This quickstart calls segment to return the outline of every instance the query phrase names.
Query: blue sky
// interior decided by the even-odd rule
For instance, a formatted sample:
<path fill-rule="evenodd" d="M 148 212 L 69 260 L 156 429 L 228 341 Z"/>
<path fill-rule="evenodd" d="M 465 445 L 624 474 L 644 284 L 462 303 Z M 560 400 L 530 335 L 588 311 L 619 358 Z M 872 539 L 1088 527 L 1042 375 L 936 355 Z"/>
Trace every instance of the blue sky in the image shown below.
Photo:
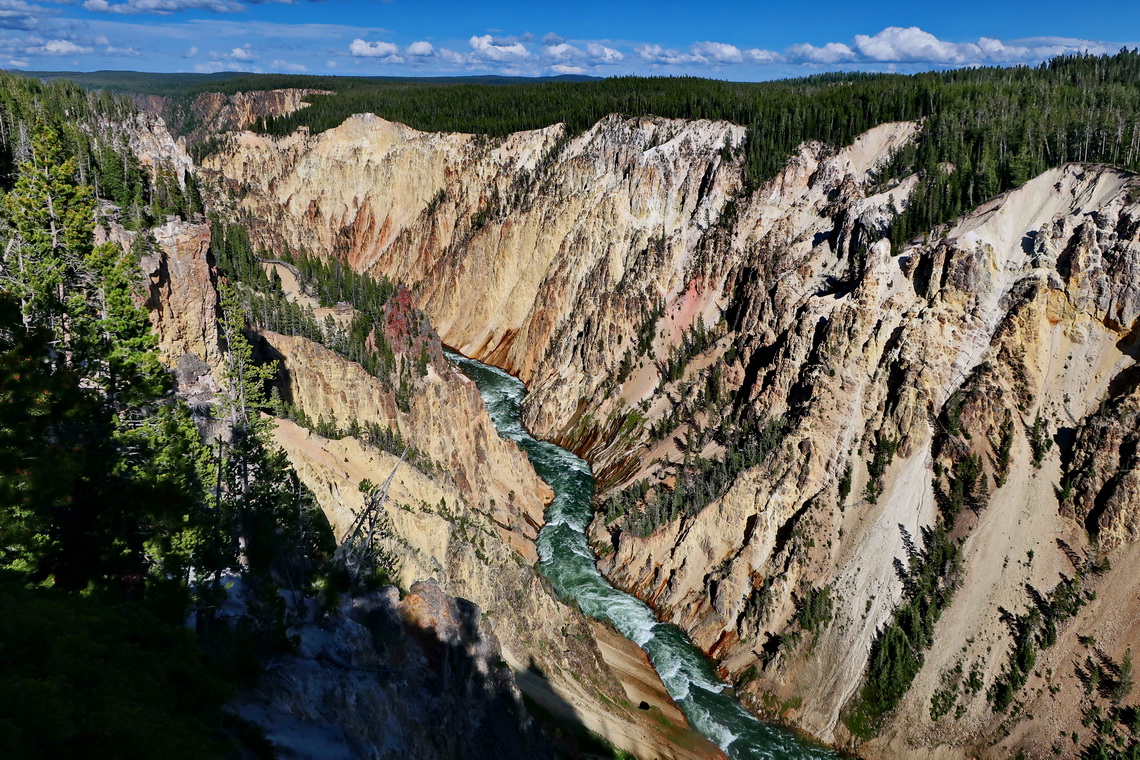
<path fill-rule="evenodd" d="M 550 74 L 577 73 L 604 76 L 624 74 L 698 75 L 733 80 L 759 80 L 836 70 L 909 71 L 973 65 L 1035 63 L 1059 53 L 1075 51 L 1109 52 L 1140 45 L 1140 3 L 1129 0 L 1083 2 L 964 0 L 948 3 L 892 2 L 709 2 L 665 0 L 618 3 L 593 0 L 559 3 L 538 0 L 489 3 L 387 0 L 0 0 L 0 68 L 31 70 L 249 71 L 371 75 Z"/>

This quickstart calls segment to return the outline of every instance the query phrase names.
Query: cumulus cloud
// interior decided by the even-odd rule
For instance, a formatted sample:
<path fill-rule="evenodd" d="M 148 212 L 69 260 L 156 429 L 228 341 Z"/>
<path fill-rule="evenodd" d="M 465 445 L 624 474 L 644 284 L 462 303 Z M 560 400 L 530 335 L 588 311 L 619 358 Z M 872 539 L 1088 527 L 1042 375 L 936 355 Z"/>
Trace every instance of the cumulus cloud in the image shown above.
<path fill-rule="evenodd" d="M 250 45 L 248 44 L 243 46 L 234 48 L 227 54 L 224 57 L 230 60 L 249 62 L 256 60 L 257 56 L 252 50 Z"/>
<path fill-rule="evenodd" d="M 543 52 L 549 57 L 557 59 L 581 58 L 585 52 L 574 46 L 564 42 L 551 45 L 548 45 L 543 48 Z"/>
<path fill-rule="evenodd" d="M 349 45 L 349 52 L 353 57 L 364 58 L 374 58 L 386 63 L 396 63 L 404 61 L 399 55 L 400 50 L 397 45 L 386 42 L 370 42 L 357 38 Z"/>
<path fill-rule="evenodd" d="M 466 56 L 458 52 L 445 48 L 441 48 L 439 52 L 439 56 L 448 63 L 460 65 L 467 62 Z"/>
<path fill-rule="evenodd" d="M 787 61 L 784 56 L 774 51 L 756 48 L 743 51 L 747 60 L 752 63 L 763 64 L 781 63 Z"/>
<path fill-rule="evenodd" d="M 793 45 L 787 48 L 787 57 L 794 61 L 801 62 L 830 64 L 853 61 L 856 57 L 855 53 L 847 44 L 830 42 L 821 47 L 817 47 L 809 43 L 801 43 Z"/>
<path fill-rule="evenodd" d="M 617 50 L 599 43 L 589 43 L 586 47 L 586 51 L 589 56 L 593 58 L 596 63 L 605 64 L 611 64 L 619 62 L 625 58 L 624 54 Z"/>
<path fill-rule="evenodd" d="M 93 52 L 93 48 L 81 46 L 71 41 L 59 39 L 45 42 L 42 46 L 34 47 L 27 50 L 31 54 L 36 54 L 60 56 L 87 54 Z"/>
<path fill-rule="evenodd" d="M 720 63 L 739 63 L 743 61 L 743 54 L 741 50 L 733 45 L 725 43 L 707 41 L 694 43 L 691 48 L 691 52 L 706 59 Z"/>
<path fill-rule="evenodd" d="M 1067 38 L 1037 38 L 1007 42 L 982 36 L 975 42 L 952 42 L 943 40 L 918 27 L 888 27 L 874 35 L 855 35 L 852 47 L 839 43 L 829 43 L 820 49 L 807 44 L 795 45 L 788 49 L 789 56 L 803 61 L 815 63 L 859 62 L 864 63 L 896 63 L 942 65 L 955 65 L 1034 63 L 1065 53 L 1087 52 L 1095 54 L 1115 53 L 1115 47 L 1102 42 Z"/>
<path fill-rule="evenodd" d="M 976 59 L 980 51 L 979 46 L 968 43 L 957 43 L 945 42 L 917 27 L 888 27 L 874 36 L 858 35 L 854 37 L 854 48 L 864 57 L 873 61 L 888 62 L 909 62 L 920 61 L 942 63 L 957 63 Z"/>
<path fill-rule="evenodd" d="M 530 56 L 530 52 L 521 41 L 509 39 L 497 39 L 488 34 L 481 36 L 472 36 L 468 42 L 474 54 L 483 59 L 500 62 L 516 61 Z"/>
<path fill-rule="evenodd" d="M 11 59 L 7 61 L 7 65 L 14 67 L 21 68 L 28 67 L 30 62 L 26 60 L 16 59 Z"/>
<path fill-rule="evenodd" d="M 652 64 L 665 65 L 673 65 L 699 63 L 705 61 L 699 54 L 687 53 L 674 49 L 667 49 L 658 44 L 639 46 L 635 51 L 641 59 Z"/>
<path fill-rule="evenodd" d="M 714 41 L 700 41 L 692 44 L 687 52 L 674 49 L 667 49 L 657 44 L 640 46 L 635 51 L 641 59 L 657 65 L 711 65 L 716 66 L 740 64 L 744 63 L 759 64 L 783 63 L 787 60 L 782 54 L 773 51 L 755 48 L 744 49 L 732 44 Z M 618 62 L 624 57 L 619 51 L 598 45 L 606 57 L 605 63 Z"/>
<path fill-rule="evenodd" d="M 309 70 L 307 66 L 299 63 L 277 59 L 271 62 L 269 68 L 274 71 L 306 72 Z"/>
<path fill-rule="evenodd" d="M 587 70 L 580 66 L 561 64 L 555 64 L 550 67 L 552 71 L 558 74 L 571 75 L 584 74 Z"/>
<path fill-rule="evenodd" d="M 542 37 L 542 43 L 546 46 L 554 46 L 566 42 L 565 38 L 555 33 L 551 32 L 546 34 Z"/>
<path fill-rule="evenodd" d="M 184 55 L 185 58 L 193 58 L 197 56 L 199 52 L 199 48 L 195 46 L 191 46 Z"/>
<path fill-rule="evenodd" d="M 83 6 L 86 10 L 98 13 L 111 13 L 129 15 L 150 14 L 165 15 L 188 10 L 206 10 L 221 13 L 232 13 L 244 10 L 244 6 L 234 0 L 130 0 L 120 3 L 111 3 L 106 0 L 85 0 Z"/>
<path fill-rule="evenodd" d="M 410 56 L 419 57 L 431 57 L 434 53 L 434 49 L 431 43 L 426 41 L 416 41 L 407 46 L 405 53 Z"/>

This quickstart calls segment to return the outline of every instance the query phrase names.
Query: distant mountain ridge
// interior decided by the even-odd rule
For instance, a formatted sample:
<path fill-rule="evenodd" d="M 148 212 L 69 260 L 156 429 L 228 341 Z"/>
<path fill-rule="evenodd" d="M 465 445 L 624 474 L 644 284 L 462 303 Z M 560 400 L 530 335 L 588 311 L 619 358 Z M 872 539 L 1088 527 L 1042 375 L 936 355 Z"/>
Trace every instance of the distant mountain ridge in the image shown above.
<path fill-rule="evenodd" d="M 289 88 L 308 89 L 329 89 L 327 80 L 345 82 L 353 81 L 428 84 L 474 84 L 501 85 L 546 82 L 575 82 L 598 81 L 602 78 L 583 75 L 565 75 L 538 77 L 486 75 L 413 77 L 383 76 L 334 76 L 291 74 L 261 74 L 242 72 L 184 73 L 140 72 L 125 70 L 100 70 L 92 72 L 38 71 L 12 72 L 46 81 L 61 79 L 71 80 L 86 88 L 128 93 L 163 95 L 177 95 L 209 91 L 232 92 Z"/>

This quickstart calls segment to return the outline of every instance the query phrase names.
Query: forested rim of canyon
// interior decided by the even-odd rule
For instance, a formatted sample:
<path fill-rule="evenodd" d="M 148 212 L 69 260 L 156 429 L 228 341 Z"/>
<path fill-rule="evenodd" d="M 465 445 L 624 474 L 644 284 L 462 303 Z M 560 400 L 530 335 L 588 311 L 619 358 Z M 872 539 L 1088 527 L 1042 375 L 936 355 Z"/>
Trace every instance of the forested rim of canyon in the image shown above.
<path fill-rule="evenodd" d="M 139 162 L 122 126 L 136 116 L 138 98 L 70 83 L 0 73 L 0 604 L 0 755 L 30 757 L 224 757 L 236 744 L 261 757 L 273 752 L 260 730 L 223 709 L 236 692 L 253 684 L 271 658 L 292 650 L 288 625 L 305 605 L 330 605 L 342 590 L 379 588 L 390 580 L 398 557 L 379 551 L 365 574 L 350 575 L 335 559 L 336 544 L 327 519 L 272 438 L 263 413 L 295 421 L 327 438 L 357 437 L 433 473 L 447 469 L 397 431 L 310 417 L 280 397 L 276 366 L 251 328 L 276 330 L 324 344 L 382 380 L 405 412 L 438 352 L 439 340 L 400 284 L 292 251 L 283 259 L 322 307 L 348 301 L 356 310 L 347 325 L 320 319 L 285 295 L 279 276 L 266 270 L 242 223 L 205 206 L 196 175 L 171 165 Z M 569 128 L 559 146 L 609 114 L 726 120 L 748 127 L 741 143 L 726 141 L 721 154 L 743 165 L 745 195 L 775 175 L 806 139 L 838 148 L 883 122 L 919 120 L 922 132 L 877 172 L 882 189 L 913 173 L 921 178 L 910 202 L 881 234 L 898 246 L 1057 166 L 1076 161 L 1140 170 L 1140 52 L 1124 51 L 1109 57 L 1069 56 L 1032 68 L 983 68 L 907 76 L 839 74 L 755 85 L 676 77 L 494 84 L 271 76 L 170 79 L 172 125 L 188 135 L 196 127 L 195 99 L 207 93 L 293 88 L 328 91 L 308 96 L 309 107 L 256 122 L 255 130 L 279 137 L 302 127 L 321 133 L 364 111 L 426 131 L 467 131 L 496 138 L 561 122 Z M 174 395 L 174 379 L 159 363 L 140 263 L 157 250 L 153 231 L 171 216 L 189 219 L 212 216 L 211 252 L 222 292 L 217 327 L 226 351 L 218 406 L 206 415 Z M 908 557 L 906 601 L 878 641 L 851 731 L 872 733 L 911 683 L 949 593 L 941 581 L 962 562 L 953 520 L 984 499 L 974 458 L 955 462 L 939 520 Z M 626 519 L 634 533 L 645 534 L 679 514 L 698 512 L 730 481 L 778 445 L 786 420 L 758 418 L 742 404 L 720 435 L 735 455 L 718 462 L 687 458 L 669 498 L 657 497 L 658 514 Z M 1060 583 L 1041 603 L 1048 615 L 1013 619 L 1021 639 L 990 699 L 1003 711 L 1033 666 L 1035 653 L 1085 601 L 1079 584 Z M 1087 722 L 1102 736 L 1083 750 L 1089 757 L 1139 757 L 1137 710 L 1118 704 L 1131 687 L 1131 661 L 1096 666 L 1106 703 Z M 830 589 L 807 589 L 788 637 L 810 636 L 833 615 Z M 702 322 L 664 362 L 662 373 L 674 380 L 715 338 Z M 240 577 L 247 609 L 236 626 L 217 623 L 231 579 Z M 659 487 L 643 482 L 602 506 L 617 520 Z M 896 440 L 875 440 L 868 497 L 893 456 Z M 87 82 L 145 96 L 156 80 L 138 75 Z M 201 159 L 225 138 L 207 135 L 191 150 Z M 700 399 L 724 407 L 718 388 L 708 386 Z M 973 674 L 959 672 L 955 687 L 971 688 Z M 395 319 L 400 340 L 386 338 L 383 327 Z M 1034 449 L 1047 446 L 1040 430 L 1029 430 Z M 947 440 L 961 433 L 949 413 Z"/>

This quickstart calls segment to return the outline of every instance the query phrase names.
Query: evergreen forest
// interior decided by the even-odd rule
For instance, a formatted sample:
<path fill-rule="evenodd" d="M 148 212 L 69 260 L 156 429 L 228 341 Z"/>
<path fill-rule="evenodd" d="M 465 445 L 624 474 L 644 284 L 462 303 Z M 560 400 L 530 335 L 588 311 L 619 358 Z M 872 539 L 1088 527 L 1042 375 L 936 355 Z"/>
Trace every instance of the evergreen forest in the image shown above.
<path fill-rule="evenodd" d="M 167 208 L 161 199 L 162 171 L 141 171 L 123 144 L 104 141 L 105 123 L 129 112 L 129 103 L 59 83 L 42 86 L 32 80 L 0 76 L 0 121 L 6 170 L 0 220 L 0 566 L 0 756 L 19 758 L 203 758 L 224 756 L 236 742 L 264 749 L 256 729 L 221 710 L 237 688 L 255 680 L 267 656 L 287 648 L 286 621 L 304 603 L 298 595 L 287 604 L 278 590 L 287 586 L 300 592 L 340 581 L 328 562 L 334 547 L 328 522 L 270 437 L 265 387 L 274 367 L 256 361 L 242 312 L 232 296 L 224 301 L 220 327 L 227 349 L 222 407 L 214 411 L 217 434 L 207 441 L 188 406 L 174 396 L 172 379 L 159 363 L 147 313 L 139 259 L 153 247 L 148 229 L 157 216 L 193 213 L 195 203 L 183 180 Z M 237 617 L 223 612 L 232 585 L 238 584 L 249 602 L 248 613 Z M 96 227 L 118 224 L 132 243 L 96 242 Z"/>

